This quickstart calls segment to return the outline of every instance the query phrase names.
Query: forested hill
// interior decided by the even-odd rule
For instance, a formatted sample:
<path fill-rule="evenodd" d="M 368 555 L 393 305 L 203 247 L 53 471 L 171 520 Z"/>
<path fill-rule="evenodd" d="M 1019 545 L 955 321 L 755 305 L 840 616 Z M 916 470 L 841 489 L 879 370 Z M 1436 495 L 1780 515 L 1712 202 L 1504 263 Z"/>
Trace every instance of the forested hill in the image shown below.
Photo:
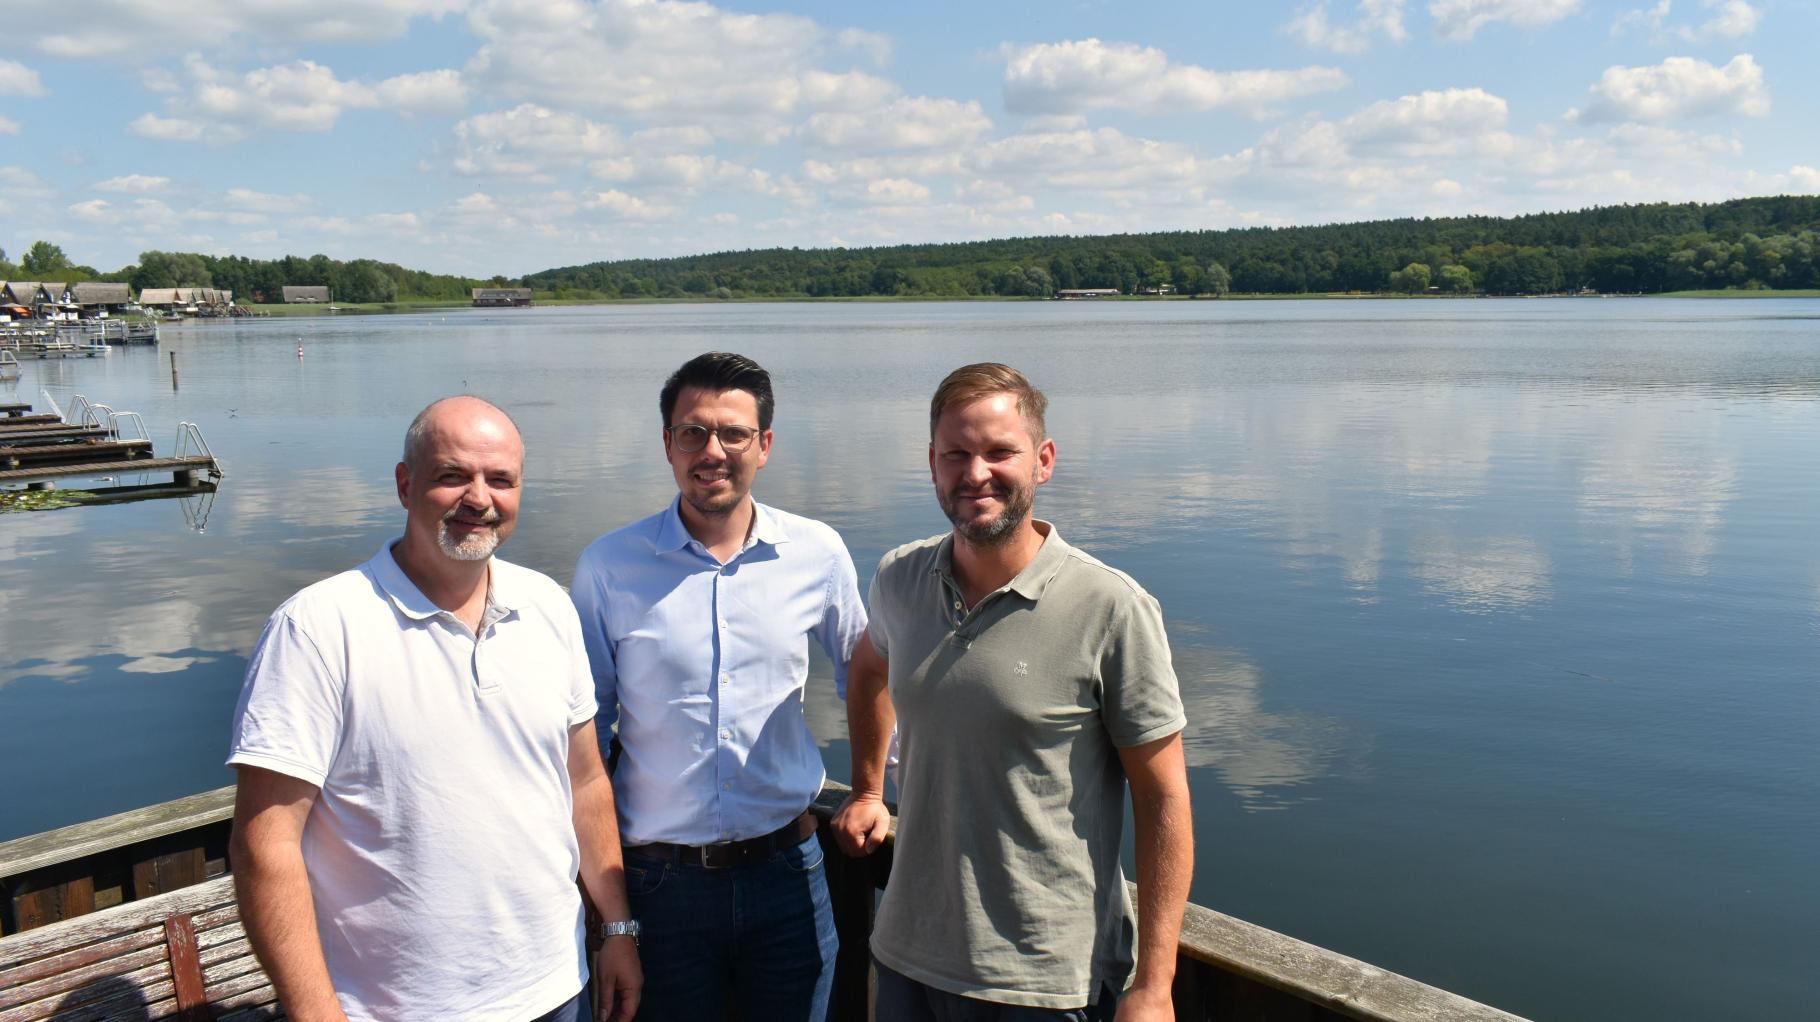
<path fill-rule="evenodd" d="M 1166 287 L 1176 293 L 1441 291 L 1531 294 L 1588 288 L 1603 292 L 1653 292 L 1709 288 L 1820 288 L 1820 196 L 1778 196 L 1716 203 L 1625 205 L 1506 218 L 1480 217 L 1406 219 L 1293 228 L 1258 228 L 1084 237 L 1062 236 L 856 249 L 767 249 L 665 259 L 625 260 L 543 271 L 523 278 L 526 285 L 564 297 L 714 296 L 1045 295 L 1062 288 L 1116 288 L 1127 294 Z"/>

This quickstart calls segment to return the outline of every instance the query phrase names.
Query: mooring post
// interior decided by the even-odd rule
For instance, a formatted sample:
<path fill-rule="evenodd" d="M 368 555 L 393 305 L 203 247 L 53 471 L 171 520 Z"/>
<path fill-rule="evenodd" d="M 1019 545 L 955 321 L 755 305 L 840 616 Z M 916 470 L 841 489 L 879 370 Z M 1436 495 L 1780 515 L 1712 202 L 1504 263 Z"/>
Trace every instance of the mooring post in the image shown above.
<path fill-rule="evenodd" d="M 177 353 L 174 351 L 169 352 L 171 379 L 173 391 L 179 390 L 179 381 L 177 363 Z"/>

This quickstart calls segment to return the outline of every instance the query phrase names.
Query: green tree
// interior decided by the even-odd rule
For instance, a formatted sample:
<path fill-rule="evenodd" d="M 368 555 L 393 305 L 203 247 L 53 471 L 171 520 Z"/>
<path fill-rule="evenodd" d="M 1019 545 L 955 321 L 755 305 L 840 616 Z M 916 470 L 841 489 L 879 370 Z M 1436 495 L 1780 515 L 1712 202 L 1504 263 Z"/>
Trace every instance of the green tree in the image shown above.
<path fill-rule="evenodd" d="M 1219 297 L 1231 292 L 1232 276 L 1226 266 L 1217 261 L 1211 263 L 1206 267 L 1205 276 L 1204 293 L 1209 293 Z"/>
<path fill-rule="evenodd" d="M 72 267 L 71 263 L 61 248 L 53 243 L 41 240 L 33 243 L 20 261 L 20 270 L 29 277 L 41 281 L 57 277 Z"/>
<path fill-rule="evenodd" d="M 1457 264 L 1443 265 L 1438 274 L 1437 282 L 1442 291 L 1457 294 L 1470 293 L 1473 289 L 1473 280 L 1471 272 L 1467 267 Z"/>
<path fill-rule="evenodd" d="M 1426 292 L 1432 278 L 1431 268 L 1426 264 L 1413 261 L 1401 270 L 1392 272 L 1389 278 L 1390 288 L 1394 291 L 1413 294 Z"/>

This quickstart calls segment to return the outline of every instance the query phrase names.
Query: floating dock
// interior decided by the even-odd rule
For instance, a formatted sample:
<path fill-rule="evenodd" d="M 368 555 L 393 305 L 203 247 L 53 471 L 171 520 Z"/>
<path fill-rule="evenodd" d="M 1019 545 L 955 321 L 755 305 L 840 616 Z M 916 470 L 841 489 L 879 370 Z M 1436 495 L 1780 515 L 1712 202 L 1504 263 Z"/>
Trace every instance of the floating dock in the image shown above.
<path fill-rule="evenodd" d="M 15 404 L 0 405 L 0 485 L 23 484 L 29 490 L 51 490 L 60 479 L 98 478 L 108 482 L 122 476 L 169 472 L 169 482 L 84 488 L 68 491 L 68 504 L 110 503 L 213 492 L 224 472 L 193 423 L 180 423 L 175 454 L 157 458 L 142 421 L 134 412 L 118 413 L 77 396 L 69 421 L 55 415 L 31 414 L 31 405 Z M 121 421 L 138 424 L 138 437 L 121 436 Z"/>

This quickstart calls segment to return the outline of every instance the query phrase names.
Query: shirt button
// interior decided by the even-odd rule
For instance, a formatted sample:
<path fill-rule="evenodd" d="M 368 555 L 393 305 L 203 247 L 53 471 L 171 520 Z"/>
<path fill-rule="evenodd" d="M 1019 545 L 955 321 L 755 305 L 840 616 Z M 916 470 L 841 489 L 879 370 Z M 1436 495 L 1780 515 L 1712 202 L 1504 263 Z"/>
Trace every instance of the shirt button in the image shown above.
<path fill-rule="evenodd" d="M 725 685 L 730 684 L 730 675 L 723 673 L 720 677 L 720 684 Z"/>
<path fill-rule="evenodd" d="M 724 740 L 730 740 L 731 736 L 731 732 L 730 729 L 722 729 L 719 736 Z"/>
<path fill-rule="evenodd" d="M 721 787 L 723 791 L 730 790 L 730 783 L 723 783 Z"/>

